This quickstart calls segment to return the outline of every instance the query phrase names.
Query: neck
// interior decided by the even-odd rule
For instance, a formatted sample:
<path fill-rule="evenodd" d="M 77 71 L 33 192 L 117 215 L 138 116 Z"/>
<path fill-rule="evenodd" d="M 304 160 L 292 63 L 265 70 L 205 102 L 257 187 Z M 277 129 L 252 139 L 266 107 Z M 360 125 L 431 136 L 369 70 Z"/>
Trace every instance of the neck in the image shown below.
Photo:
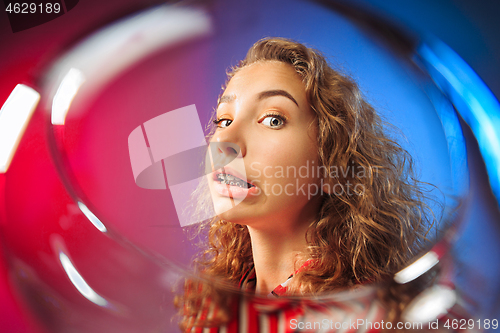
<path fill-rule="evenodd" d="M 309 224 L 302 224 L 294 228 L 286 228 L 286 230 L 273 231 L 259 228 L 248 227 L 251 239 L 252 250 L 257 281 L 256 289 L 256 293 L 267 295 L 276 287 L 287 280 L 287 278 L 297 270 L 304 261 L 304 256 L 307 252 L 307 244 L 305 236 Z"/>

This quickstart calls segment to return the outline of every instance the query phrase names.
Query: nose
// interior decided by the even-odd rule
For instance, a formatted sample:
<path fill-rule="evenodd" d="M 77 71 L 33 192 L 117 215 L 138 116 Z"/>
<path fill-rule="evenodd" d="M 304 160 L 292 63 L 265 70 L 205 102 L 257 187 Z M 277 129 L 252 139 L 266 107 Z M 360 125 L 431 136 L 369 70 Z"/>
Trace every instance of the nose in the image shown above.
<path fill-rule="evenodd" d="M 236 156 L 238 155 L 240 150 L 238 146 L 236 144 L 225 142 L 220 142 L 215 145 L 215 146 L 220 154 L 223 154 L 229 156 Z"/>
<path fill-rule="evenodd" d="M 243 122 L 236 120 L 231 123 L 231 125 L 222 129 L 218 129 L 215 133 L 209 145 L 212 158 L 213 166 L 215 170 L 223 168 L 225 166 L 235 159 L 244 157 L 246 153 L 244 141 L 244 129 Z"/>
<path fill-rule="evenodd" d="M 213 165 L 214 170 L 220 169 L 229 164 L 240 155 L 241 149 L 237 144 L 229 142 L 211 142 L 209 145 L 210 154 L 212 159 Z"/>

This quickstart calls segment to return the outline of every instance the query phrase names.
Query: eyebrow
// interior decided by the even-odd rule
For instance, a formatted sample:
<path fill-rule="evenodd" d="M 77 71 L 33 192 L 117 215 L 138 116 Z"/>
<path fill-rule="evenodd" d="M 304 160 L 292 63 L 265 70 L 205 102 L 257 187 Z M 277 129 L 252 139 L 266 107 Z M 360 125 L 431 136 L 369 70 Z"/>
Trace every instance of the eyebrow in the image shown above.
<path fill-rule="evenodd" d="M 225 95 L 220 97 L 218 102 L 217 104 L 217 108 L 220 104 L 224 103 L 228 103 L 231 102 L 236 99 L 236 96 L 234 95 Z"/>
<path fill-rule="evenodd" d="M 297 102 L 291 94 L 284 90 L 278 89 L 276 90 L 270 90 L 259 93 L 258 98 L 259 101 L 268 98 L 276 96 L 282 96 L 287 98 L 294 102 L 297 106 L 299 106 Z M 218 102 L 217 107 L 221 104 L 224 103 L 229 103 L 235 100 L 237 96 L 233 95 L 225 95 L 221 97 L 220 98 Z"/>
<path fill-rule="evenodd" d="M 258 97 L 258 100 L 263 100 L 263 99 L 275 96 L 282 96 L 287 98 L 294 102 L 298 107 L 298 104 L 291 94 L 284 90 L 268 90 L 270 91 L 265 91 L 260 93 Z"/>

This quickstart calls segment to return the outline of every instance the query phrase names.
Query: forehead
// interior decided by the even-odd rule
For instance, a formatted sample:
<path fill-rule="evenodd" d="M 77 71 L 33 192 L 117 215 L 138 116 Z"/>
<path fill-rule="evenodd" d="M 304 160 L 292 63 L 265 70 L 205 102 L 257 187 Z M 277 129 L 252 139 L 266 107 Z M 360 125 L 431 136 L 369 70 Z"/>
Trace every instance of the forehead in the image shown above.
<path fill-rule="evenodd" d="M 276 75 L 281 76 L 285 76 L 289 78 L 294 78 L 300 81 L 301 80 L 299 74 L 295 70 L 292 65 L 280 61 L 274 60 L 264 60 L 262 61 L 258 61 L 245 66 L 239 69 L 234 76 L 241 76 L 242 74 L 249 75 L 257 75 L 261 72 L 271 72 Z"/>
<path fill-rule="evenodd" d="M 276 61 L 263 61 L 254 63 L 239 69 L 229 82 L 223 95 L 232 94 L 251 93 L 255 93 L 266 90 L 277 89 L 282 89 L 287 91 L 292 94 L 295 98 L 304 99 L 305 103 L 305 87 L 300 76 L 291 65 Z"/>

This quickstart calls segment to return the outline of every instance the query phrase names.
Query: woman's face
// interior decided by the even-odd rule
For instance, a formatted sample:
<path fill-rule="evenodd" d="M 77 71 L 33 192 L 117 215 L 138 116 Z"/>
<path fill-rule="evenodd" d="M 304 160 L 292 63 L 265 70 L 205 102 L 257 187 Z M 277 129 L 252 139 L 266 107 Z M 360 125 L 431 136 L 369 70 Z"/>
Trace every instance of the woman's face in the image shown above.
<path fill-rule="evenodd" d="M 316 139 L 317 128 L 315 115 L 308 104 L 304 85 L 300 77 L 290 65 L 275 61 L 267 61 L 252 64 L 239 70 L 230 81 L 220 100 L 217 110 L 217 119 L 218 127 L 211 141 L 219 148 L 212 150 L 211 162 L 215 172 L 208 177 L 216 214 L 224 220 L 261 228 L 283 227 L 285 223 L 291 226 L 312 222 L 318 211 L 321 201 L 320 179 L 317 174 L 318 154 Z M 240 151 L 237 156 L 233 144 L 239 145 Z M 227 160 L 233 160 L 222 169 Z"/>

